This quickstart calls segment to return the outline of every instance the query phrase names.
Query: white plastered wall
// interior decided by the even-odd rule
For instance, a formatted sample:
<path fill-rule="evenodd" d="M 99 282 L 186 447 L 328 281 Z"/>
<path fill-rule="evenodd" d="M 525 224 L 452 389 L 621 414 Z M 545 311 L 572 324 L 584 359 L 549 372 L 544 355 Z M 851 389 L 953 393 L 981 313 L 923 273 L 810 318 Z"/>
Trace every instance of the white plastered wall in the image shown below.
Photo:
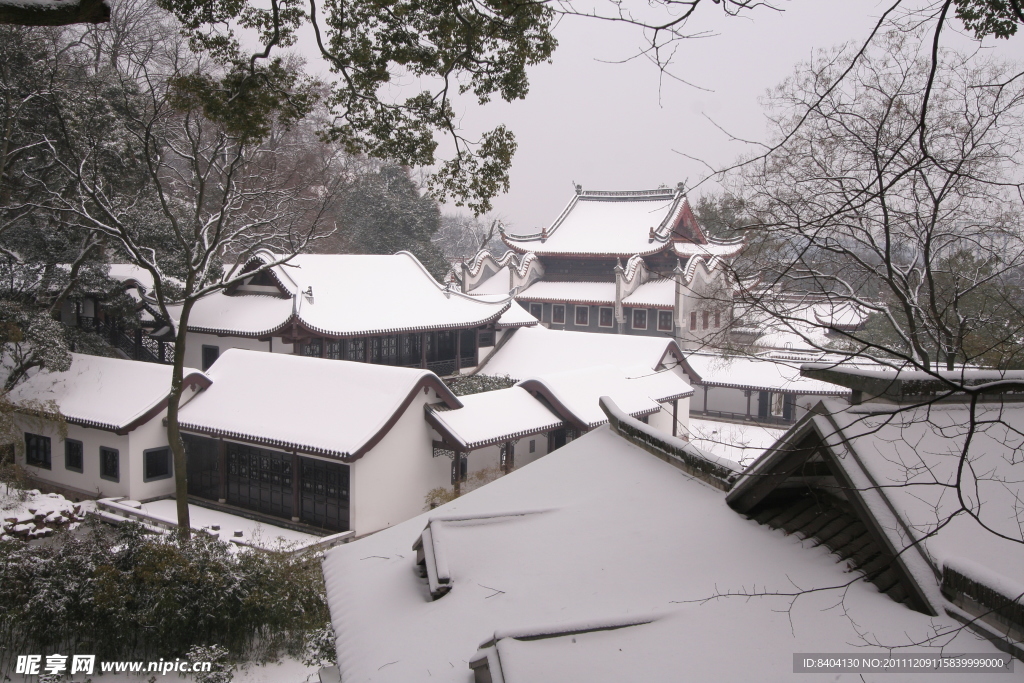
<path fill-rule="evenodd" d="M 516 445 L 514 460 L 515 470 L 534 461 L 547 454 L 548 440 L 547 432 L 521 438 Z M 530 447 L 531 441 L 534 442 L 534 452 L 530 453 Z"/>
<path fill-rule="evenodd" d="M 54 422 L 19 416 L 16 420 L 21 434 L 17 462 L 24 467 L 30 476 L 80 494 L 84 498 L 120 496 L 128 496 L 131 472 L 129 436 L 116 434 L 112 432 L 75 425 L 67 424 L 67 438 L 83 442 L 83 470 L 79 473 L 65 468 L 65 444 Z M 51 448 L 51 469 L 47 470 L 26 464 L 23 453 L 25 432 L 49 437 Z M 101 446 L 117 449 L 120 456 L 120 481 L 114 482 L 100 477 L 100 467 L 99 450 Z"/>
<path fill-rule="evenodd" d="M 433 457 L 431 430 L 424 417 L 424 402 L 439 400 L 432 389 L 427 396 L 420 391 L 403 414 L 377 445 L 352 464 L 350 490 L 350 525 L 357 537 L 397 524 L 423 512 L 426 494 L 433 488 L 450 486 L 451 472 L 451 459 L 444 457 Z"/>

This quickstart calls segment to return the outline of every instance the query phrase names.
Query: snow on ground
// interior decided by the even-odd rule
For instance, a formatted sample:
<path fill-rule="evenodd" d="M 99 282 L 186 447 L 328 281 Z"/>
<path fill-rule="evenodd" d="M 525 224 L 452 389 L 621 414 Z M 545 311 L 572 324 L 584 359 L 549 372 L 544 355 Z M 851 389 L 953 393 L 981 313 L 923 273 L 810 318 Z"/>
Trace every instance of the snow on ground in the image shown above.
<path fill-rule="evenodd" d="M 319 683 L 318 672 L 320 667 L 307 667 L 296 659 L 286 656 L 279 661 L 263 664 L 245 664 L 234 672 L 232 683 Z M 97 683 L 147 683 L 155 676 L 155 681 L 169 683 L 179 681 L 195 681 L 194 675 L 169 673 L 164 675 L 151 673 L 140 674 L 120 673 L 111 673 L 89 676 L 77 674 L 69 679 L 68 683 L 76 683 L 90 679 Z M 37 683 L 38 677 L 12 674 L 13 683 Z"/>
<path fill-rule="evenodd" d="M 2 530 L 2 538 L 7 538 L 12 535 L 30 539 L 38 538 L 52 534 L 54 529 L 75 524 L 84 518 L 85 510 L 81 504 L 77 504 L 56 493 L 44 494 L 35 489 L 23 491 L 13 489 L 5 484 L 0 484 L 0 523 Z"/>
<path fill-rule="evenodd" d="M 754 423 L 734 423 L 694 418 L 689 419 L 690 443 L 704 450 L 737 463 L 744 467 L 750 464 L 787 431 L 783 429 L 768 428 Z"/>
<path fill-rule="evenodd" d="M 192 528 L 201 529 L 219 525 L 218 535 L 221 540 L 229 542 L 233 539 L 248 544 L 266 548 L 279 545 L 290 546 L 305 544 L 317 540 L 318 536 L 289 529 L 265 524 L 240 516 L 195 505 L 188 505 Z M 176 523 L 177 519 L 176 503 L 175 499 L 164 499 L 142 504 L 140 511 L 146 514 L 171 523 Z M 242 531 L 242 536 L 234 536 L 235 531 Z"/>

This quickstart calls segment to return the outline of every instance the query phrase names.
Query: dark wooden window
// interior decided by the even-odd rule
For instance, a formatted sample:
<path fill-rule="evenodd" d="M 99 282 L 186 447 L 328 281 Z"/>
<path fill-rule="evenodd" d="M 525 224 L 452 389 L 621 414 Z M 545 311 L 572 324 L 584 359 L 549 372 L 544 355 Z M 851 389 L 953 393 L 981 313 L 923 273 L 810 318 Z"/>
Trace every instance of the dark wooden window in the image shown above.
<path fill-rule="evenodd" d="M 565 324 L 565 306 L 561 304 L 554 304 L 552 307 L 552 317 L 551 322 L 554 324 Z"/>
<path fill-rule="evenodd" d="M 333 360 L 341 360 L 343 357 L 343 340 L 337 339 L 328 339 L 330 340 L 325 340 L 326 346 L 324 357 Z"/>
<path fill-rule="evenodd" d="M 667 311 L 663 310 L 658 312 L 658 331 L 670 331 L 672 328 L 672 311 Z"/>
<path fill-rule="evenodd" d="M 51 469 L 51 441 L 49 437 L 29 433 L 25 433 L 25 442 L 26 464 L 45 469 Z"/>
<path fill-rule="evenodd" d="M 484 330 L 479 333 L 479 346 L 484 347 L 489 347 L 495 345 L 495 332 L 491 330 Z"/>
<path fill-rule="evenodd" d="M 382 351 L 381 337 L 369 337 L 370 349 L 370 362 L 376 364 L 381 363 Z"/>
<path fill-rule="evenodd" d="M 632 328 L 639 330 L 647 330 L 647 309 L 633 309 L 632 314 Z"/>
<path fill-rule="evenodd" d="M 187 461 L 187 476 L 188 494 L 211 500 L 216 500 L 220 498 L 219 442 L 213 439 L 191 435 L 183 434 L 182 439 L 185 448 Z"/>
<path fill-rule="evenodd" d="M 227 443 L 228 472 L 228 503 L 263 513 L 286 518 L 292 517 L 292 459 L 290 454 L 234 443 Z"/>
<path fill-rule="evenodd" d="M 421 335 L 417 333 L 405 334 L 401 335 L 401 364 L 409 366 L 419 366 L 421 361 Z"/>
<path fill-rule="evenodd" d="M 530 314 L 539 320 L 543 320 L 543 305 L 540 303 L 529 303 L 529 310 Z"/>
<path fill-rule="evenodd" d="M 366 338 L 358 338 L 356 339 L 349 339 L 347 342 L 347 359 L 350 361 L 363 362 L 365 359 L 365 348 Z"/>
<path fill-rule="evenodd" d="M 84 447 L 81 441 L 65 439 L 65 469 L 76 472 L 82 473 L 84 469 L 83 464 Z"/>
<path fill-rule="evenodd" d="M 709 325 L 709 311 L 702 311 L 702 329 L 708 329 Z"/>
<path fill-rule="evenodd" d="M 210 345 L 202 345 L 202 370 L 205 372 L 215 363 L 219 356 L 219 347 Z"/>
<path fill-rule="evenodd" d="M 115 449 L 106 447 L 101 447 L 99 451 L 100 455 L 100 474 L 101 478 L 112 481 L 118 482 L 120 477 L 119 466 L 119 451 Z"/>
<path fill-rule="evenodd" d="M 460 357 L 464 366 L 470 366 L 476 364 L 477 349 L 476 344 L 477 340 L 476 335 L 476 331 L 472 329 L 457 332 L 461 335 L 460 342 Z"/>
<path fill-rule="evenodd" d="M 613 325 L 614 308 L 602 307 L 599 311 L 599 327 L 611 328 Z"/>
<path fill-rule="evenodd" d="M 147 482 L 171 477 L 172 473 L 172 467 L 171 452 L 169 448 L 165 447 L 144 451 L 143 458 L 144 462 L 143 481 Z"/>
<path fill-rule="evenodd" d="M 589 306 L 576 305 L 575 308 L 575 324 L 578 326 L 589 326 Z"/>
<path fill-rule="evenodd" d="M 694 311 L 690 313 L 690 329 L 697 329 L 697 313 Z"/>
<path fill-rule="evenodd" d="M 306 343 L 302 345 L 302 355 L 312 357 L 320 358 L 323 354 L 323 341 L 320 339 L 311 339 Z"/>
<path fill-rule="evenodd" d="M 388 365 L 397 365 L 399 361 L 398 350 L 398 337 L 395 335 L 380 338 L 381 347 L 380 356 L 380 363 Z"/>
<path fill-rule="evenodd" d="M 308 524 L 335 531 L 345 531 L 349 529 L 349 469 L 348 465 L 301 457 L 300 461 L 301 475 L 301 520 Z"/>
<path fill-rule="evenodd" d="M 536 440 L 530 440 L 529 445 L 529 452 L 533 454 L 536 450 Z"/>

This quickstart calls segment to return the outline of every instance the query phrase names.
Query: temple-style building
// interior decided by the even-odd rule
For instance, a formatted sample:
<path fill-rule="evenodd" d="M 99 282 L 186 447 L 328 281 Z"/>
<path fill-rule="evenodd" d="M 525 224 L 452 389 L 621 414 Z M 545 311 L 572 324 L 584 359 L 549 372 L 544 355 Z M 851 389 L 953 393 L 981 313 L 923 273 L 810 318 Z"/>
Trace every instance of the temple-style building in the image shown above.
<path fill-rule="evenodd" d="M 732 317 L 731 293 L 734 287 L 724 267 L 725 261 L 739 253 L 745 244 L 742 240 L 723 242 L 708 237 L 699 225 L 681 188 L 637 191 L 585 191 L 577 185 L 576 194 L 552 224 L 538 232 L 501 234 L 509 250 L 500 259 L 483 250 L 458 274 L 464 292 L 481 297 L 512 293 L 520 304 L 545 325 L 556 329 L 674 337 L 687 346 L 699 346 L 727 327 Z"/>

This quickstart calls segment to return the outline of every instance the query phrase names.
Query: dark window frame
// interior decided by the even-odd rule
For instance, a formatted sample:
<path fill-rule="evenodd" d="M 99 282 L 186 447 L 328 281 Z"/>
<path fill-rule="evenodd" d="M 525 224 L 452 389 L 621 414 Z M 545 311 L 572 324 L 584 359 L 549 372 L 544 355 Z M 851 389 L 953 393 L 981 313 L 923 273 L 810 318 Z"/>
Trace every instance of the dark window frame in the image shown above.
<path fill-rule="evenodd" d="M 552 304 L 551 323 L 565 325 L 565 304 Z M 560 319 L 556 319 L 556 314 L 559 310 L 561 314 Z"/>
<path fill-rule="evenodd" d="M 660 331 L 672 331 L 672 311 L 662 310 L 657 311 L 657 329 Z M 663 320 L 667 319 L 667 324 L 663 325 Z"/>
<path fill-rule="evenodd" d="M 52 469 L 52 462 L 51 439 L 47 436 L 25 432 L 24 434 L 25 442 L 25 459 L 26 465 L 48 470 Z"/>
<path fill-rule="evenodd" d="M 577 326 L 589 326 L 589 317 L 590 305 L 576 305 L 574 308 L 574 324 Z M 581 312 L 583 320 L 581 322 Z"/>
<path fill-rule="evenodd" d="M 99 457 L 100 474 L 100 478 L 109 481 L 116 482 L 120 482 L 120 456 L 119 449 L 101 446 L 99 449 L 100 459 Z M 116 470 L 115 474 L 108 474 L 107 469 L 108 462 L 107 458 L 112 455 Z"/>
<path fill-rule="evenodd" d="M 648 313 L 647 309 L 641 308 L 634 308 L 631 312 L 631 328 L 635 330 L 648 330 Z M 642 317 L 643 325 L 638 324 L 638 316 Z"/>
<path fill-rule="evenodd" d="M 201 348 L 201 363 L 203 372 L 207 371 L 219 358 L 220 350 L 219 346 L 203 344 Z M 208 363 L 207 362 L 208 352 L 215 352 L 216 356 Z"/>
<path fill-rule="evenodd" d="M 721 312 L 719 311 L 715 311 L 714 322 L 714 326 L 715 328 L 719 328 L 721 324 Z"/>
<path fill-rule="evenodd" d="M 710 316 L 709 311 L 706 310 L 702 312 L 702 329 L 706 331 L 709 327 L 709 318 Z"/>
<path fill-rule="evenodd" d="M 697 315 L 696 311 L 690 311 L 690 329 L 693 330 L 697 329 Z"/>
<path fill-rule="evenodd" d="M 143 482 L 147 483 L 152 481 L 156 481 L 173 477 L 173 459 L 169 447 L 162 447 L 158 448 L 147 449 L 143 451 Z M 165 452 L 166 464 L 166 473 L 154 476 L 149 476 L 149 455 L 152 453 L 157 453 L 162 451 Z"/>
<path fill-rule="evenodd" d="M 598 323 L 598 327 L 605 328 L 612 328 L 614 325 L 614 308 L 608 307 L 600 307 L 599 310 Z M 604 321 L 605 312 L 607 312 L 608 323 L 604 324 L 603 319 Z"/>
<path fill-rule="evenodd" d="M 75 439 L 64 439 L 65 449 L 65 468 L 66 470 L 78 473 L 84 473 L 84 443 Z M 79 463 L 77 467 L 70 465 L 70 459 L 69 446 L 77 444 L 78 452 L 78 461 Z"/>
<path fill-rule="evenodd" d="M 459 480 L 461 483 L 467 481 L 468 477 L 468 454 L 464 452 L 455 452 L 452 459 L 451 472 L 451 483 L 453 486 L 456 482 L 456 469 L 458 465 L 462 475 Z"/>
<path fill-rule="evenodd" d="M 534 316 L 539 321 L 543 321 L 543 303 L 529 303 L 529 311 L 530 315 Z"/>

